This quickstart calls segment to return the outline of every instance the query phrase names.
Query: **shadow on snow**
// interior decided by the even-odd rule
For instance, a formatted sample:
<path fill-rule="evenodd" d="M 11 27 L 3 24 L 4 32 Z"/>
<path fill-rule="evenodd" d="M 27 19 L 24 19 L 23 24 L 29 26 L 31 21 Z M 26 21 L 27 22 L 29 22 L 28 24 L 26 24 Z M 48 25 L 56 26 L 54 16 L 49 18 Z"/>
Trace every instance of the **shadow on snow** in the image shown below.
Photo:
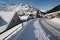
<path fill-rule="evenodd" d="M 13 35 L 13 36 L 11 36 L 11 38 L 8 39 L 8 40 L 12 40 L 13 39 L 13 40 L 38 40 L 38 38 L 35 37 L 35 33 L 34 33 L 34 30 L 37 30 L 35 29 L 34 25 L 33 25 L 36 20 L 30 21 L 30 22 L 28 22 L 28 24 L 23 27 L 20 31 L 18 31 L 16 34 Z M 17 39 L 14 37 L 17 36 Z M 25 29 L 24 28 L 25 27 Z M 22 30 L 23 30 L 23 31 Z M 22 32 L 21 31 L 22 31 Z M 17 35 L 18 35 L 18 36 Z"/>
<path fill-rule="evenodd" d="M 45 32 L 47 35 L 47 36 L 49 35 L 52 36 L 48 38 L 51 40 L 59 40 L 58 37 L 53 35 L 43 24 L 40 18 L 39 23 L 40 23 L 42 28 Z"/>

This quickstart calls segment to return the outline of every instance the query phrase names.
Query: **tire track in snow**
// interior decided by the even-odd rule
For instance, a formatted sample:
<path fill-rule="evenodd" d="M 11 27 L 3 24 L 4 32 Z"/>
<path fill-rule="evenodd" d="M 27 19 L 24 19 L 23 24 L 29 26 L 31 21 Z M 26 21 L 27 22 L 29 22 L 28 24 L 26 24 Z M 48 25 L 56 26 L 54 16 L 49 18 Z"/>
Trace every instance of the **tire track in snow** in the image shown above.
<path fill-rule="evenodd" d="M 44 31 L 39 23 L 39 20 L 38 20 L 34 22 L 34 25 L 36 29 L 35 31 L 36 35 L 34 36 L 38 37 L 38 40 L 50 40 Z"/>

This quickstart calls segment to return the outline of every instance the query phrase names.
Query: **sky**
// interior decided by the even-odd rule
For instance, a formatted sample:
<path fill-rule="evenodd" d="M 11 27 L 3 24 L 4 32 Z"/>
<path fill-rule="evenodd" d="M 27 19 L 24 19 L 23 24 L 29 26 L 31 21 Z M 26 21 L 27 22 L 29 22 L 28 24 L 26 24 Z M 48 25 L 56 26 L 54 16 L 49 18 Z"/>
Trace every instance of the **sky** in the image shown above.
<path fill-rule="evenodd" d="M 8 4 L 13 4 L 11 3 L 16 4 L 18 4 L 23 3 L 29 5 L 31 5 L 36 8 L 45 10 L 49 10 L 58 5 L 60 5 L 60 0 L 0 0 L 0 6 L 1 4 L 1 3 Z"/>

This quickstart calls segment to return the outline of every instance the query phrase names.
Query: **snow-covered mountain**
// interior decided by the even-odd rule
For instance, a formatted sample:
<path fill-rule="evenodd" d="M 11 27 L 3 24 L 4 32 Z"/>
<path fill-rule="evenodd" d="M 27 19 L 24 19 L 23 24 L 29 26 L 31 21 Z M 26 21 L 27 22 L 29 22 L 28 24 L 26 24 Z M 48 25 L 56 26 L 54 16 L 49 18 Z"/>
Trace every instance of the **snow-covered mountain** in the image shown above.
<path fill-rule="evenodd" d="M 37 12 L 40 13 L 42 12 L 38 9 L 28 5 L 24 4 L 18 4 L 16 5 L 8 5 L 0 6 L 0 11 L 14 11 L 20 15 L 23 14 L 23 15 L 34 14 L 36 15 Z"/>
<path fill-rule="evenodd" d="M 0 6 L 0 11 L 5 11 L 3 12 L 12 11 L 16 8 L 16 5 L 12 6 L 14 5 L 2 5 L 4 6 Z"/>
<path fill-rule="evenodd" d="M 47 10 L 41 9 L 42 12 L 47 12 Z"/>
<path fill-rule="evenodd" d="M 25 14 L 23 13 L 28 14 L 33 14 L 37 13 L 37 11 L 41 12 L 41 11 L 31 6 L 25 4 L 21 4 L 17 6 L 16 11 L 20 14 Z"/>

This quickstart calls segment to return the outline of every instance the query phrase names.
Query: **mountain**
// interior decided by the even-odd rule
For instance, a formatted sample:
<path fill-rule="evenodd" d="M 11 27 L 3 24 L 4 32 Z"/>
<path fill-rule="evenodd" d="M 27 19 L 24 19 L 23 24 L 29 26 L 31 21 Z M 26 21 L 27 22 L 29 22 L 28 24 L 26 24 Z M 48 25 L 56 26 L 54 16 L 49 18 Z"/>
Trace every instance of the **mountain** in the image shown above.
<path fill-rule="evenodd" d="M 13 11 L 14 11 L 20 15 L 30 15 L 31 14 L 35 16 L 38 14 L 42 14 L 41 13 L 43 14 L 43 12 L 36 8 L 26 4 L 17 4 L 15 5 L 8 5 L 0 6 L 0 11 L 4 11 L 5 12 L 10 11 L 8 12 Z"/>
<path fill-rule="evenodd" d="M 19 15 L 27 15 L 31 14 L 35 16 L 38 14 L 41 14 L 43 12 L 38 9 L 29 5 L 25 4 L 21 4 L 17 6 L 15 10 Z"/>
<path fill-rule="evenodd" d="M 47 10 L 42 9 L 44 10 L 41 9 L 42 12 L 47 12 Z"/>
<path fill-rule="evenodd" d="M 31 6 L 24 4 L 19 4 L 15 5 L 6 5 L 0 6 L 0 11 L 14 11 L 12 10 L 16 11 L 20 11 L 20 13 L 25 12 L 31 11 L 29 12 L 31 12 L 39 10 L 40 12 L 40 10 Z"/>
<path fill-rule="evenodd" d="M 3 5 L 1 6 L 0 7 L 0 11 L 5 11 L 3 12 L 12 11 L 16 8 L 16 5 Z"/>
<path fill-rule="evenodd" d="M 57 12 L 55 11 L 60 11 L 60 5 L 57 6 L 52 9 L 46 12 L 48 13 Z"/>

